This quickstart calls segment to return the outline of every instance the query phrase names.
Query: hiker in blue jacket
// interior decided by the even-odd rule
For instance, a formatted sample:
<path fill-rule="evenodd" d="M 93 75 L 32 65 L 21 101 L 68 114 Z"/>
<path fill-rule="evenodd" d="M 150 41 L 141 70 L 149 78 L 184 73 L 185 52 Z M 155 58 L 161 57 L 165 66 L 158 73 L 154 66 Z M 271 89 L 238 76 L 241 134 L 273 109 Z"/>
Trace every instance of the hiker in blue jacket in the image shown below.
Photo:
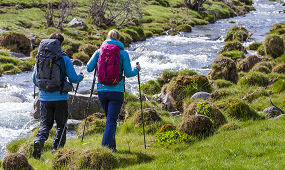
<path fill-rule="evenodd" d="M 106 146 L 114 151 L 116 151 L 115 133 L 117 124 L 117 120 L 124 100 L 124 82 L 122 79 L 118 84 L 114 85 L 105 85 L 98 82 L 97 86 L 97 90 L 100 103 L 105 113 L 106 117 L 106 123 L 104 132 L 102 140 L 102 146 Z M 118 45 L 120 49 L 120 69 L 119 73 L 122 75 L 123 71 L 126 77 L 132 77 L 137 75 L 140 69 L 140 65 L 137 65 L 136 68 L 132 69 L 130 61 L 129 55 L 124 49 L 124 45 L 119 41 L 120 35 L 117 30 L 114 29 L 108 32 L 107 39 L 101 44 L 111 44 Z M 100 50 L 99 48 L 92 56 L 87 65 L 87 71 L 91 72 L 96 68 L 99 56 Z"/>
<path fill-rule="evenodd" d="M 52 128 L 55 120 L 56 122 L 56 134 L 52 144 L 53 148 L 53 153 L 58 148 L 58 144 L 61 148 L 65 145 L 66 137 L 66 131 L 63 135 L 60 145 L 59 143 L 66 121 L 68 114 L 68 102 L 69 96 L 67 92 L 59 91 L 48 91 L 40 90 L 39 94 L 40 108 L 41 118 L 41 122 L 39 130 L 34 140 L 34 144 L 33 157 L 37 159 L 41 158 L 41 152 L 45 142 L 48 138 L 50 129 Z M 61 48 L 62 55 L 60 67 L 61 68 L 60 75 L 60 79 L 67 82 L 67 76 L 70 83 L 78 83 L 83 80 L 84 77 L 82 73 L 80 74 L 76 74 L 75 70 L 71 61 L 63 52 Z M 60 45 L 64 41 L 64 37 L 58 33 L 54 33 L 50 35 L 49 39 L 56 39 L 60 41 Z M 37 65 L 36 63 L 32 77 L 34 84 L 38 86 L 36 82 Z"/>

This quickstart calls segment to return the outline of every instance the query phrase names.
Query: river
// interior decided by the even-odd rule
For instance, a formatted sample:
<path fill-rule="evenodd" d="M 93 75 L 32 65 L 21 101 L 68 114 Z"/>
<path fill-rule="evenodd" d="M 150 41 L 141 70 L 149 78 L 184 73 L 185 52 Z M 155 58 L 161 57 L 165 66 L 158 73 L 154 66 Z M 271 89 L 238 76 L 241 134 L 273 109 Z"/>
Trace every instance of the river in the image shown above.
<path fill-rule="evenodd" d="M 225 43 L 223 39 L 230 28 L 234 26 L 239 25 L 246 27 L 253 34 L 251 39 L 242 45 L 247 46 L 254 41 L 259 42 L 263 41 L 273 24 L 280 23 L 285 21 L 285 13 L 281 12 L 285 8 L 278 3 L 265 0 L 253 0 L 256 11 L 252 11 L 243 16 L 219 20 L 212 24 L 193 27 L 192 32 L 174 36 L 161 36 L 149 38 L 146 41 L 133 43 L 126 50 L 129 52 L 132 66 L 138 61 L 143 69 L 140 71 L 141 84 L 149 80 L 153 80 L 160 76 L 163 70 L 178 70 L 191 69 L 196 71 L 200 74 L 205 75 L 209 73 L 212 61 L 220 54 L 216 53 L 222 48 Z M 33 84 L 31 80 L 32 72 L 25 72 L 17 75 L 1 75 L 0 80 L 0 159 L 4 158 L 6 154 L 6 146 L 14 140 L 20 138 L 28 137 L 31 133 L 31 131 L 39 122 L 30 117 L 30 113 L 33 101 Z M 84 82 L 80 83 L 78 93 L 83 92 L 91 88 L 93 73 L 87 73 L 85 65 L 82 67 L 76 67 L 76 72 L 83 72 L 85 76 Z M 126 79 L 126 89 L 133 93 L 138 93 L 138 79 L 136 77 Z M 236 23 L 228 23 L 233 20 Z"/>

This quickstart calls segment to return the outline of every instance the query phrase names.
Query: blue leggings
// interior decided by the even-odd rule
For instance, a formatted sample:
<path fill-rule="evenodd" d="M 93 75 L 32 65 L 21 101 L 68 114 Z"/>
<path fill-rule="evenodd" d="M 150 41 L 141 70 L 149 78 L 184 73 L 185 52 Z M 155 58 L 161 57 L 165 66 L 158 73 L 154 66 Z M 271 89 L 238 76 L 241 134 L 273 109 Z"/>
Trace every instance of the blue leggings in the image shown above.
<path fill-rule="evenodd" d="M 118 92 L 98 92 L 98 95 L 100 103 L 104 111 L 107 118 L 106 119 L 106 123 L 102 141 L 102 145 L 112 149 L 116 149 L 115 135 L 117 123 L 117 120 L 122 106 L 124 99 L 124 93 Z"/>

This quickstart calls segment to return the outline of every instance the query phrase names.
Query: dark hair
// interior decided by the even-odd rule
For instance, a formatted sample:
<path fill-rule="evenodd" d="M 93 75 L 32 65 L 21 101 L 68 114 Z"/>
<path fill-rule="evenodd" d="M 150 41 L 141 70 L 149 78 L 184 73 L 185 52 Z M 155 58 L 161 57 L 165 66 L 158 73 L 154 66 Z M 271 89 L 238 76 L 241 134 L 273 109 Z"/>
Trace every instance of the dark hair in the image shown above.
<path fill-rule="evenodd" d="M 61 34 L 57 33 L 52 33 L 49 38 L 50 39 L 56 39 L 60 41 L 61 43 L 61 45 L 64 40 L 64 38 Z"/>

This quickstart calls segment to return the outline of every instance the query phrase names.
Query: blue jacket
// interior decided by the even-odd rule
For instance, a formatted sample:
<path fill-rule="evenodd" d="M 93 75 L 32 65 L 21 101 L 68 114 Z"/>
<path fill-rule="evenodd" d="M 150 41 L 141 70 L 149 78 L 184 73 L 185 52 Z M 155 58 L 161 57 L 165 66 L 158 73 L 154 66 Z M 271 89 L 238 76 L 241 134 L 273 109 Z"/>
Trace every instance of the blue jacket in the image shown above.
<path fill-rule="evenodd" d="M 120 48 L 120 73 L 121 75 L 123 71 L 124 72 L 124 76 L 128 77 L 132 77 L 138 74 L 138 69 L 136 68 L 132 69 L 130 61 L 129 55 L 124 49 L 124 45 L 119 41 L 112 39 L 108 39 L 103 42 L 103 44 L 114 44 L 119 46 Z M 124 92 L 124 81 L 122 80 L 116 85 L 106 85 L 100 84 L 98 81 L 97 87 L 97 91 L 100 92 Z M 87 66 L 87 71 L 90 72 L 91 72 L 96 68 L 99 56 L 100 49 L 98 49 L 92 56 L 90 60 L 88 61 Z"/>
<path fill-rule="evenodd" d="M 82 75 L 78 74 L 78 76 L 75 71 L 75 70 L 71 61 L 66 55 L 62 55 L 61 66 L 61 74 L 60 78 L 62 79 L 64 78 L 65 80 L 63 81 L 67 81 L 67 78 L 68 76 L 69 82 L 74 83 L 79 83 L 82 79 Z M 60 91 L 56 91 L 50 92 L 42 90 L 40 90 L 39 96 L 39 100 L 42 101 L 55 101 L 68 100 L 69 98 L 69 97 L 68 93 L 62 92 L 62 94 L 60 94 Z M 32 76 L 34 84 L 36 84 L 36 64 Z"/>

